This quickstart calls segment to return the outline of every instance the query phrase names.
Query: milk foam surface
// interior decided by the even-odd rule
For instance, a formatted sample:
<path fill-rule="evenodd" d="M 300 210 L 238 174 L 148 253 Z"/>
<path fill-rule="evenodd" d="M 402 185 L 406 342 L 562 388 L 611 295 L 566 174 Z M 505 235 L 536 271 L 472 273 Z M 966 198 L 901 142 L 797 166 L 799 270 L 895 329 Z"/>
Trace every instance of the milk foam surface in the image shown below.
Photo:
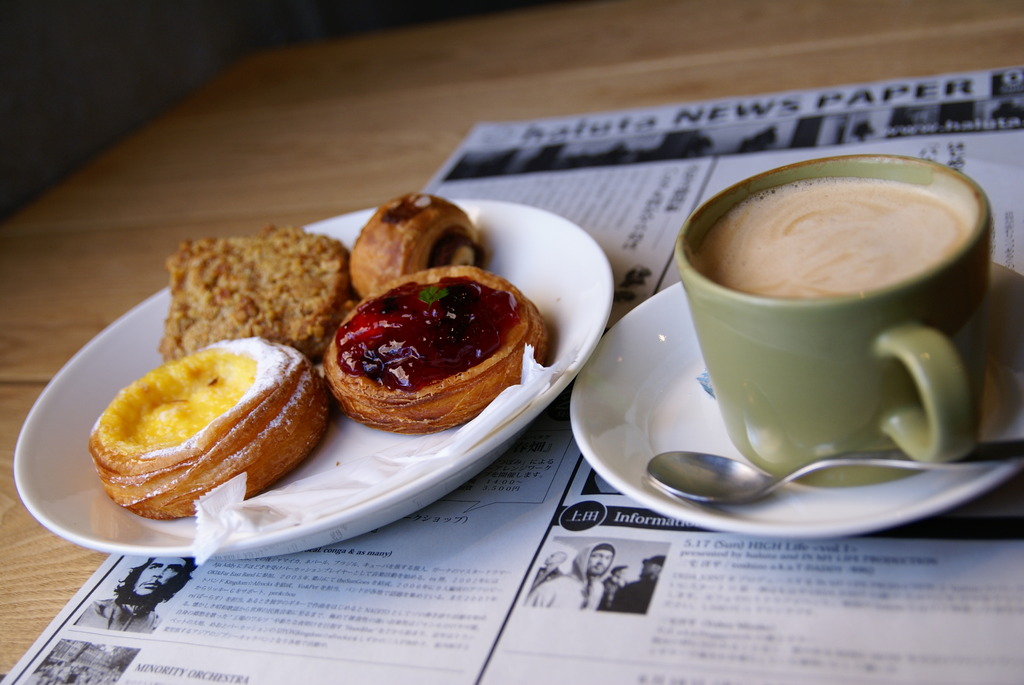
<path fill-rule="evenodd" d="M 898 283 L 924 271 L 957 249 L 971 232 L 975 208 L 943 198 L 927 188 L 897 181 L 851 178 L 823 178 L 796 182 L 754 195 L 730 210 L 708 233 L 693 260 L 697 270 L 718 283 L 737 290 L 776 297 L 816 298 L 860 293 Z"/>

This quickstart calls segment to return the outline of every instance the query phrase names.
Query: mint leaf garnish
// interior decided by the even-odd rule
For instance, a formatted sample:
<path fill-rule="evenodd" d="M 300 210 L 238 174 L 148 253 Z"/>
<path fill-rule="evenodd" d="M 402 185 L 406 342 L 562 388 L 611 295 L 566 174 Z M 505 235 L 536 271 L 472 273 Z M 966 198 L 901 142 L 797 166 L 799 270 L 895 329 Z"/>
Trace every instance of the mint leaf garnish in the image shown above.
<path fill-rule="evenodd" d="M 445 287 L 438 287 L 435 285 L 429 285 L 421 290 L 419 294 L 419 299 L 425 303 L 430 305 L 448 295 L 448 289 Z"/>

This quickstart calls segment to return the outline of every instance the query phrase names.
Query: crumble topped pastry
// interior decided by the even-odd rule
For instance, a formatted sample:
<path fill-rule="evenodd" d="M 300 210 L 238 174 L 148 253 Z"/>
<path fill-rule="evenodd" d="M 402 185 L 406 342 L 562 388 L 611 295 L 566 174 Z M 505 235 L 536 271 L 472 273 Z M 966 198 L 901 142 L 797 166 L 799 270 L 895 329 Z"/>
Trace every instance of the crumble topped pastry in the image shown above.
<path fill-rule="evenodd" d="M 171 304 L 159 350 L 165 360 L 178 359 L 217 341 L 251 337 L 259 337 L 293 347 L 314 360 L 319 359 L 346 312 L 351 300 L 347 250 L 341 242 L 327 236 L 309 233 L 300 228 L 267 226 L 255 237 L 210 238 L 183 242 L 166 263 L 170 278 Z"/>

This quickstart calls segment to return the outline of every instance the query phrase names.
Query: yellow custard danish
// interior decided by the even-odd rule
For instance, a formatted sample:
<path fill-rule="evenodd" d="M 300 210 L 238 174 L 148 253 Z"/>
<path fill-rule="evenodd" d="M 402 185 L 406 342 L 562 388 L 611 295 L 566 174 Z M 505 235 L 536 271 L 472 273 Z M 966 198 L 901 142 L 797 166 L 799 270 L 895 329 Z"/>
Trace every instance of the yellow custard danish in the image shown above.
<path fill-rule="evenodd" d="M 262 491 L 297 465 L 315 446 L 325 433 L 328 410 L 327 393 L 322 379 L 308 358 L 290 347 L 255 338 L 221 342 L 154 369 L 119 392 L 94 425 L 88 446 L 106 493 L 118 504 L 141 516 L 160 520 L 194 515 L 195 499 L 242 472 L 247 472 L 247 497 Z"/>

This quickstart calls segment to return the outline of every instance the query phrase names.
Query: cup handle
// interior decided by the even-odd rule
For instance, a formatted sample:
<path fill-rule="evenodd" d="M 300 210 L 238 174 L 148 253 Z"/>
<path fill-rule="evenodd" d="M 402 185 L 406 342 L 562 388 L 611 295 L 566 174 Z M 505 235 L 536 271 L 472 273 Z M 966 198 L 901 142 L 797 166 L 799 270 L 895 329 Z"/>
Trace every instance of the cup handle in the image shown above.
<path fill-rule="evenodd" d="M 974 411 L 971 386 L 966 368 L 960 355 L 948 337 L 935 329 L 919 324 L 904 324 L 887 330 L 876 340 L 875 351 L 879 356 L 896 358 L 907 369 L 917 389 L 920 402 L 899 407 L 883 418 L 881 428 L 901 450 L 915 460 L 939 462 L 955 460 L 966 455 L 975 446 Z"/>

